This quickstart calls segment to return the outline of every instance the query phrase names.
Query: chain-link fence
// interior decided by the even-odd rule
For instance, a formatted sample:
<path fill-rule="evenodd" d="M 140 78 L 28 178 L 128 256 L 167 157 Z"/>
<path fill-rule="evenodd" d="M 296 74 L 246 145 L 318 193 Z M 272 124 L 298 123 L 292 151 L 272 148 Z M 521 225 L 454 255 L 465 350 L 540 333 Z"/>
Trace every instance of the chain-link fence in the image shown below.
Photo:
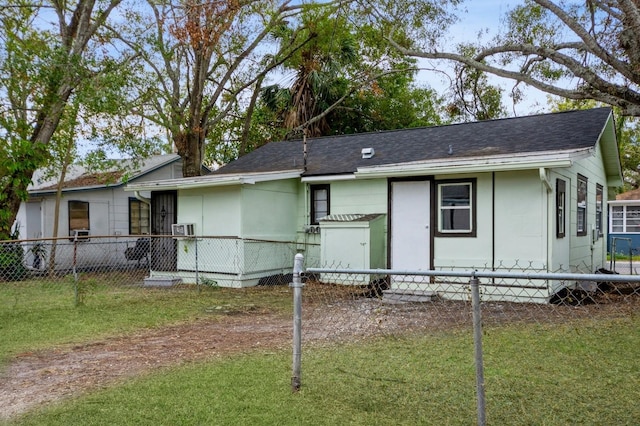
<path fill-rule="evenodd" d="M 118 292 L 149 288 L 184 289 L 200 289 L 204 287 L 249 287 L 260 285 L 289 284 L 295 252 L 306 247 L 312 253 L 315 247 L 294 242 L 222 237 L 125 236 L 81 236 L 65 238 L 11 241 L 0 243 L 0 282 L 15 283 L 25 290 L 28 284 L 46 284 L 48 288 L 67 289 L 78 304 L 87 290 L 99 287 L 105 291 Z M 14 286 L 0 285 L 0 291 L 16 291 Z"/>
<path fill-rule="evenodd" d="M 300 358 L 312 355 L 318 348 L 319 342 L 350 343 L 377 336 L 421 336 L 469 330 L 469 335 L 474 337 L 475 345 L 468 359 L 473 360 L 476 367 L 476 389 L 479 424 L 484 424 L 486 417 L 482 339 L 482 327 L 489 328 L 517 327 L 524 325 L 542 325 L 544 330 L 550 330 L 557 326 L 572 324 L 579 329 L 582 324 L 621 318 L 635 318 L 640 308 L 640 276 L 622 275 L 602 268 L 595 273 L 542 273 L 536 270 L 527 270 L 525 261 L 510 268 L 490 269 L 420 271 L 358 270 L 340 267 L 299 269 L 300 277 L 294 272 L 294 302 L 299 299 L 300 307 L 294 306 L 294 367 L 292 385 L 295 391 L 301 384 Z M 587 360 L 583 358 L 571 361 L 576 364 L 592 362 L 596 367 L 601 360 Z M 560 370 L 553 373 L 560 377 L 571 378 L 572 372 Z M 635 380 L 633 375 L 627 376 L 623 371 L 616 380 Z M 408 368 L 401 356 L 397 361 L 399 370 Z M 420 377 L 430 373 L 417 371 L 413 376 Z M 615 353 L 615 342 L 611 342 L 612 357 Z M 430 365 L 429 370 L 438 370 L 438 365 Z"/>

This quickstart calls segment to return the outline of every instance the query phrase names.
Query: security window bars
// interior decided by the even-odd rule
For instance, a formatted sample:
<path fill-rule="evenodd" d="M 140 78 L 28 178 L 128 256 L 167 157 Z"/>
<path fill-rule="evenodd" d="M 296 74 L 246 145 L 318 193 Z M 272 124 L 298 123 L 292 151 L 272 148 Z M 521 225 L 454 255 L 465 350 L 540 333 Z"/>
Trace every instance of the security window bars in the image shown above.
<path fill-rule="evenodd" d="M 438 214 L 438 235 L 445 236 L 473 236 L 475 232 L 474 191 L 474 186 L 472 181 L 457 181 L 455 182 L 441 182 L 437 183 Z"/>
<path fill-rule="evenodd" d="M 318 220 L 330 214 L 330 186 L 326 184 L 324 185 L 311 185 L 310 189 L 311 219 L 311 224 L 314 225 L 320 224 Z"/>
<path fill-rule="evenodd" d="M 150 233 L 150 209 L 148 204 L 134 198 L 129 198 L 129 235 L 145 235 Z"/>
<path fill-rule="evenodd" d="M 587 178 L 581 175 L 578 175 L 577 184 L 577 236 L 583 236 L 587 235 L 587 182 L 588 182 Z"/>

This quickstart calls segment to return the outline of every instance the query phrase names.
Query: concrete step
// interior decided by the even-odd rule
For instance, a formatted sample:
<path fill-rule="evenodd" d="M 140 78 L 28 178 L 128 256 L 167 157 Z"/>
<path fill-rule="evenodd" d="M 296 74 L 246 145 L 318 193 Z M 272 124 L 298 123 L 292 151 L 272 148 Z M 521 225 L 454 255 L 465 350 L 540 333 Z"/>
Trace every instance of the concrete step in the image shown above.
<path fill-rule="evenodd" d="M 437 293 L 433 291 L 408 289 L 389 289 L 383 291 L 383 295 L 382 302 L 391 304 L 406 303 L 419 303 L 432 301 L 437 297 Z"/>
<path fill-rule="evenodd" d="M 173 277 L 146 277 L 144 280 L 144 286 L 164 287 L 168 287 L 180 284 L 182 283 L 182 279 Z"/>

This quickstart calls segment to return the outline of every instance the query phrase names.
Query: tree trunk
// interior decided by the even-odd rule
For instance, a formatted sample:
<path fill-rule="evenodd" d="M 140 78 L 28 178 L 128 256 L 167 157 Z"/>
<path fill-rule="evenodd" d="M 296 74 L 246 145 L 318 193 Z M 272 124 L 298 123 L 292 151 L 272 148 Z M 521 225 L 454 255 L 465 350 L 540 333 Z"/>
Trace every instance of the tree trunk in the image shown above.
<path fill-rule="evenodd" d="M 182 167 L 183 177 L 191 177 L 200 176 L 201 174 L 204 143 L 204 139 L 201 135 L 201 132 L 184 131 L 174 135 L 174 142 L 177 149 L 177 153 L 182 157 Z"/>

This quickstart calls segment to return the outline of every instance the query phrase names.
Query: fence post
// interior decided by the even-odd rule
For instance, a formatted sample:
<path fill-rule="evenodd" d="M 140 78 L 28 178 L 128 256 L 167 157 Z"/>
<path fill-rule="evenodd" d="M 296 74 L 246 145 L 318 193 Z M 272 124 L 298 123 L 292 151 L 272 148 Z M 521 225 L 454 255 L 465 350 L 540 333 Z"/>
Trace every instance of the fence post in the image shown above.
<path fill-rule="evenodd" d="M 74 244 L 73 249 L 73 267 L 72 272 L 73 270 L 74 284 L 74 297 L 75 307 L 78 307 L 80 304 L 80 299 L 78 279 L 77 268 L 77 250 L 78 238 L 77 233 L 74 237 L 73 244 Z"/>
<path fill-rule="evenodd" d="M 480 304 L 479 281 L 474 272 L 470 279 L 473 310 L 474 348 L 475 352 L 476 378 L 477 408 L 477 425 L 484 426 L 486 423 L 485 400 L 485 390 L 484 375 L 483 360 L 482 337 L 481 311 Z"/>
<path fill-rule="evenodd" d="M 293 371 L 291 384 L 292 392 L 296 392 L 300 389 L 301 383 L 301 344 L 302 340 L 301 335 L 302 298 L 302 286 L 301 274 L 303 267 L 304 256 L 299 253 L 295 255 L 293 274 L 291 286 L 293 289 L 294 319 L 293 317 Z"/>

